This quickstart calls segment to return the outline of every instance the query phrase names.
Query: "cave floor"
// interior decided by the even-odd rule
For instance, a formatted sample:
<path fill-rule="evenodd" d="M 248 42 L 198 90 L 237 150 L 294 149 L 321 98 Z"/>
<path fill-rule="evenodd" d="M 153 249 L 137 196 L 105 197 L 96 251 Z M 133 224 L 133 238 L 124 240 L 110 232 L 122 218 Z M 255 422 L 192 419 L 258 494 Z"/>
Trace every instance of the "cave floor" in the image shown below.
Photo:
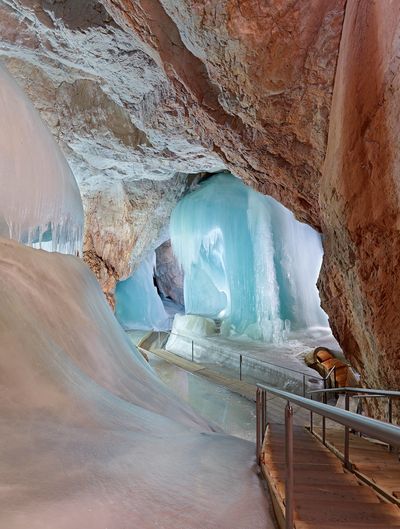
<path fill-rule="evenodd" d="M 152 353 L 148 353 L 150 364 L 157 373 L 163 382 L 184 400 L 190 404 L 192 408 L 223 432 L 251 441 L 255 442 L 255 404 L 250 400 L 222 386 L 187 371 L 167 361 Z"/>
<path fill-rule="evenodd" d="M 305 364 L 304 356 L 318 346 L 329 347 L 339 358 L 341 354 L 340 348 L 328 328 L 316 328 L 302 333 L 291 333 L 285 342 L 269 344 L 239 337 L 227 337 L 219 335 L 201 336 L 183 332 L 179 334 L 171 333 L 167 342 L 163 345 L 163 336 L 159 334 L 157 341 L 157 346 L 162 346 L 168 351 L 189 360 L 193 358 L 195 363 L 211 369 L 234 379 L 241 379 L 251 384 L 262 383 L 302 394 L 304 390 L 309 391 L 322 388 L 322 380 L 319 374 Z"/>

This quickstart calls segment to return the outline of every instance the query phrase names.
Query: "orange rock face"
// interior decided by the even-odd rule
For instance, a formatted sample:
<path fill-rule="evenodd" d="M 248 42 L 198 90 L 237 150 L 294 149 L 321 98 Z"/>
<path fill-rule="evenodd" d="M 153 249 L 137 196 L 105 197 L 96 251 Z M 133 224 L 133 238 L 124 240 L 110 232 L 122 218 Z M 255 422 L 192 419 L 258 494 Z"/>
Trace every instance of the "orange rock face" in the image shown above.
<path fill-rule="evenodd" d="M 321 185 L 321 209 L 325 239 L 325 256 L 320 282 L 320 288 L 324 306 L 330 315 L 333 328 L 353 364 L 361 372 L 365 385 L 398 388 L 400 377 L 400 312 L 399 307 L 400 289 L 399 140 L 400 130 L 399 79 L 400 53 L 400 2 L 375 1 L 348 2 L 340 49 L 331 113 L 328 147 Z"/>

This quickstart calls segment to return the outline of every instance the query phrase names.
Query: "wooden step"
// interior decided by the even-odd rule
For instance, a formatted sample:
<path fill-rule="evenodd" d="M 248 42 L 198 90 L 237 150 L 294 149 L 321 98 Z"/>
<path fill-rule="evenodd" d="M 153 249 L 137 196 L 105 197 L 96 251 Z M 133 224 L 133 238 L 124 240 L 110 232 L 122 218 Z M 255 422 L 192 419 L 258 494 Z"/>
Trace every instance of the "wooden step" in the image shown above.
<path fill-rule="evenodd" d="M 345 470 L 340 460 L 327 448 L 301 426 L 294 426 L 294 516 L 296 529 L 358 529 L 400 529 L 400 509 L 394 505 L 382 502 L 372 488 L 360 484 L 355 475 Z M 274 507 L 277 511 L 277 518 L 282 524 L 285 506 L 285 442 L 284 427 L 280 425 L 269 425 L 263 447 L 262 460 L 262 470 L 267 479 L 273 499 Z M 390 463 L 386 460 L 376 471 L 377 478 L 390 469 Z M 400 490 L 400 485 L 395 489 Z M 362 439 L 360 445 L 364 445 Z"/>
<path fill-rule="evenodd" d="M 400 463 L 397 454 L 388 451 L 388 449 L 382 445 L 371 441 L 358 435 L 350 434 L 350 461 L 352 462 L 354 470 L 360 478 L 375 485 L 386 497 L 390 497 L 400 505 L 399 498 L 394 492 L 400 490 Z M 327 446 L 336 453 L 343 457 L 344 449 L 344 438 L 343 431 L 332 431 L 328 430 L 326 436 Z M 316 427 L 316 433 L 321 436 L 321 430 Z"/>

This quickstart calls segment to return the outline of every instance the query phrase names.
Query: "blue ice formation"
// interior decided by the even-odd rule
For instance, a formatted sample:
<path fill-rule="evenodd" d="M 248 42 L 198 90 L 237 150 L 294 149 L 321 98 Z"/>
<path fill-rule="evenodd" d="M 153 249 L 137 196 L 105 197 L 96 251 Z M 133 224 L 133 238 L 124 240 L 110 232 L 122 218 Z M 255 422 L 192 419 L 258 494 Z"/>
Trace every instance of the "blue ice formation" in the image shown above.
<path fill-rule="evenodd" d="M 161 299 L 153 282 L 155 257 L 154 251 L 141 264 L 131 277 L 123 281 L 117 283 L 115 294 L 116 300 L 116 307 L 115 314 L 122 327 L 128 330 L 139 329 L 145 330 L 150 329 L 163 330 L 168 328 L 168 316 L 165 310 Z"/>
<path fill-rule="evenodd" d="M 221 319 L 223 332 L 227 334 L 247 335 L 251 338 L 268 342 L 278 342 L 284 340 L 289 330 L 294 331 L 316 326 L 328 326 L 327 317 L 321 308 L 316 282 L 322 260 L 321 236 L 310 227 L 295 220 L 292 213 L 272 198 L 258 193 L 228 173 L 220 173 L 211 177 L 180 201 L 173 212 L 170 224 L 171 240 L 174 252 L 184 271 L 184 292 L 186 313 Z"/>

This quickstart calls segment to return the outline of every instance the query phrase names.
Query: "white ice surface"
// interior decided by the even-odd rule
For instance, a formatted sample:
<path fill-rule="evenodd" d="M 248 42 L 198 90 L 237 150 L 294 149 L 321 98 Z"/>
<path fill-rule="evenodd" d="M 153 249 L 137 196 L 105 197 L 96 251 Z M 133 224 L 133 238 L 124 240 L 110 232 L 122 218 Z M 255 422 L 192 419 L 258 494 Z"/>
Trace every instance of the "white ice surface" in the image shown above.
<path fill-rule="evenodd" d="M 93 275 L 78 258 L 28 248 L 13 241 L 0 239 L 0 491 L 0 528 L 5 529 L 262 529 L 272 527 L 265 498 L 255 471 L 254 444 L 225 435 L 212 432 L 206 423 L 164 386 L 133 347 L 114 317 Z"/>

